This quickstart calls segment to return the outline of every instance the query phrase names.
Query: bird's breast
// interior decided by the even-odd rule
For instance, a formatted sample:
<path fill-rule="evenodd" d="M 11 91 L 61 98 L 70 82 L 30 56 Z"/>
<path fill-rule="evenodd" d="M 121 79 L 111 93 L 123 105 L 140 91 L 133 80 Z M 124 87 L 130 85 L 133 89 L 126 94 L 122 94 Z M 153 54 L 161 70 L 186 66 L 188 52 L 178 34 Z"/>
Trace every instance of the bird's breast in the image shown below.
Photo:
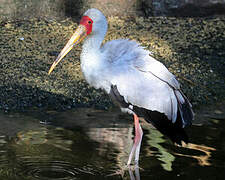
<path fill-rule="evenodd" d="M 107 78 L 107 68 L 105 64 L 100 60 L 98 56 L 89 54 L 90 55 L 81 56 L 81 69 L 86 81 L 92 86 L 98 89 L 100 88 L 105 90 L 107 92 L 111 91 L 110 90 L 110 83 Z"/>

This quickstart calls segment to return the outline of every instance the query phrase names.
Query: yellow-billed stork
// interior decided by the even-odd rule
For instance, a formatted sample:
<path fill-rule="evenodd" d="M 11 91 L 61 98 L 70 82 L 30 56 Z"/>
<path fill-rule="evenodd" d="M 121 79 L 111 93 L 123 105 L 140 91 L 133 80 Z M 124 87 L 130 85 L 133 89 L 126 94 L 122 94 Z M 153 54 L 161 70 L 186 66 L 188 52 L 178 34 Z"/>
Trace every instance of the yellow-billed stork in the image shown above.
<path fill-rule="evenodd" d="M 174 142 L 181 145 L 182 141 L 188 143 L 188 137 L 183 128 L 190 125 L 193 119 L 194 114 L 192 110 L 192 106 L 186 97 L 182 92 L 179 84 L 174 75 L 161 63 L 150 56 L 150 52 L 142 47 L 135 41 L 124 39 L 113 40 L 103 44 L 102 43 L 107 31 L 107 20 L 101 11 L 93 8 L 86 11 L 83 16 L 77 29 L 56 59 L 49 70 L 49 75 L 61 60 L 75 45 L 84 40 L 83 46 L 80 58 L 81 62 L 81 69 L 87 82 L 92 86 L 103 89 L 107 93 L 118 103 L 122 111 L 130 113 L 134 116 L 135 134 L 133 147 L 132 147 L 127 164 L 130 165 L 135 152 L 135 164 L 138 164 L 141 143 L 143 132 L 139 122 L 139 117 L 144 117 L 145 120 L 150 123 L 162 133 L 169 137 Z"/>

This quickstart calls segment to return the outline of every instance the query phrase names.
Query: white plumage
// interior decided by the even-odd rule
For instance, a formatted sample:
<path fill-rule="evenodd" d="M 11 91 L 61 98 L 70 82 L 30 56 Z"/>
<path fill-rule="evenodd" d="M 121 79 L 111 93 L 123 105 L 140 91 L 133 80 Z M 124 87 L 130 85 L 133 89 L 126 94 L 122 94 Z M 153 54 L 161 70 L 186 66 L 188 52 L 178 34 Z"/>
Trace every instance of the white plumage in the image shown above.
<path fill-rule="evenodd" d="M 126 39 L 113 40 L 101 45 L 107 31 L 107 21 L 104 15 L 97 9 L 90 9 L 85 12 L 84 16 L 90 18 L 93 22 L 92 26 L 84 24 L 87 30 L 91 26 L 91 32 L 84 41 L 81 56 L 81 68 L 85 78 L 90 85 L 105 90 L 108 94 L 113 95 L 114 99 L 125 102 L 121 103 L 120 104 L 123 111 L 134 114 L 134 117 L 142 115 L 155 125 L 160 131 L 170 137 L 175 142 L 180 143 L 181 140 L 187 141 L 186 135 L 181 129 L 185 126 L 191 124 L 193 117 L 191 105 L 187 99 L 180 90 L 180 86 L 174 75 L 161 63 L 150 56 L 150 52 L 139 45 L 137 42 Z M 139 137 L 135 138 L 135 143 L 128 161 L 129 165 L 134 151 L 136 151 L 135 160 L 138 161 L 142 131 L 138 122 L 135 122 L 136 133 L 140 133 Z M 162 120 L 155 120 L 153 116 L 152 112 L 158 112 L 165 120 L 164 115 L 170 122 Z M 55 63 L 56 65 L 60 61 L 64 54 L 61 52 Z M 67 43 L 67 48 L 73 46 L 74 44 Z M 116 87 L 116 89 L 112 89 L 112 87 Z"/>
<path fill-rule="evenodd" d="M 106 43 L 101 47 L 101 43 L 104 38 L 105 33 L 101 33 L 107 31 L 106 22 L 101 26 L 101 30 L 89 36 L 84 42 L 81 55 L 81 68 L 84 75 L 89 84 L 97 88 L 104 89 L 108 94 L 110 91 L 111 85 L 117 85 L 118 90 L 125 99 L 125 101 L 137 106 L 152 110 L 156 110 L 167 115 L 169 119 L 175 122 L 177 115 L 177 102 L 176 97 L 172 88 L 179 89 L 179 84 L 173 74 L 170 73 L 164 65 L 150 56 L 150 52 L 144 49 L 136 42 L 125 39 L 113 40 Z M 94 19 L 94 22 L 98 22 L 98 17 L 102 17 L 101 15 L 95 12 L 95 9 L 90 9 L 85 14 Z M 181 102 L 185 102 L 182 96 L 179 96 Z M 101 18 L 100 21 L 106 21 L 106 18 Z M 93 25 L 93 33 L 94 31 L 94 24 Z M 93 11 L 95 15 L 92 15 Z"/>

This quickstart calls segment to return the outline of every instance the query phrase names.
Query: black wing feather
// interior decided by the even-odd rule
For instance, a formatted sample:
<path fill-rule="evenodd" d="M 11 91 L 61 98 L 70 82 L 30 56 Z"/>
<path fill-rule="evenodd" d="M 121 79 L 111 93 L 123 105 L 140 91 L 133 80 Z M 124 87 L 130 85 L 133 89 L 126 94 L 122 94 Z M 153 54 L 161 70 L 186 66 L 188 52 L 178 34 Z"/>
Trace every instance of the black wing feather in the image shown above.
<path fill-rule="evenodd" d="M 146 121 L 150 123 L 163 134 L 170 138 L 172 141 L 180 145 L 182 145 L 182 141 L 183 141 L 188 144 L 188 137 L 183 127 L 183 125 L 181 117 L 179 110 L 178 113 L 177 118 L 174 124 L 172 121 L 168 119 L 166 115 L 157 111 L 152 111 L 144 108 L 138 107 L 128 103 L 125 101 L 123 96 L 121 96 L 118 90 L 116 85 L 111 85 L 110 95 L 112 99 L 119 103 L 120 106 L 124 108 L 129 108 L 129 104 L 133 106 L 133 109 L 129 109 L 131 110 L 140 117 L 143 117 Z M 185 105 L 181 108 L 186 108 Z"/>

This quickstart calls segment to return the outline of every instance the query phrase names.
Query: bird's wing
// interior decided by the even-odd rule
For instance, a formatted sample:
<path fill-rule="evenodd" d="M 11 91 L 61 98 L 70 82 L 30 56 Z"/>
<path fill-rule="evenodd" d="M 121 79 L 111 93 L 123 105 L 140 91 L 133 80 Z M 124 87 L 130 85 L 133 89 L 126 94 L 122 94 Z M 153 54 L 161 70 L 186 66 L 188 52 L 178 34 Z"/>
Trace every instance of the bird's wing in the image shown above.
<path fill-rule="evenodd" d="M 115 40 L 111 41 L 103 46 L 103 51 L 107 53 L 108 59 L 112 64 L 111 73 L 109 77 L 112 85 L 116 85 L 119 93 L 123 96 L 125 101 L 133 105 L 154 111 L 158 111 L 165 114 L 168 118 L 174 122 L 176 121 L 178 104 L 176 94 L 175 96 L 174 90 L 180 88 L 180 86 L 174 75 L 168 71 L 166 67 L 162 64 L 149 55 L 149 51 L 143 49 L 139 44 L 134 41 L 124 40 Z"/>
<path fill-rule="evenodd" d="M 110 41 L 103 45 L 102 50 L 103 51 L 107 54 L 107 60 L 116 65 L 117 64 L 121 66 L 125 65 L 126 66 L 133 66 L 139 70 L 139 71 L 151 73 L 153 75 L 157 77 L 161 80 L 169 84 L 169 85 L 175 89 L 180 89 L 180 86 L 174 75 L 168 71 L 168 69 L 160 62 L 156 60 L 150 55 L 151 53 L 147 50 L 146 50 L 136 42 L 128 39 L 117 39 L 119 40 L 114 40 Z"/>
<path fill-rule="evenodd" d="M 144 57 L 141 59 L 137 59 L 136 61 L 132 61 L 134 62 L 134 67 L 138 69 L 140 71 L 144 73 L 148 73 L 154 76 L 163 82 L 169 85 L 171 91 L 170 95 L 171 101 L 171 110 L 167 109 L 169 111 L 165 111 L 168 118 L 172 117 L 172 121 L 175 122 L 176 119 L 177 109 L 175 106 L 179 106 L 178 107 L 181 117 L 183 123 L 183 127 L 184 127 L 191 124 L 194 117 L 194 113 L 192 109 L 192 106 L 188 99 L 183 93 L 180 88 L 180 85 L 175 76 L 171 73 L 169 71 L 162 63 L 156 60 L 152 57 L 149 55 Z M 168 116 L 169 113 L 171 113 L 171 116 Z M 174 97 L 175 94 L 175 99 Z"/>
<path fill-rule="evenodd" d="M 175 76 L 171 73 L 169 71 L 162 63 L 156 60 L 152 57 L 149 55 L 147 56 L 146 56 L 141 60 L 134 61 L 134 67 L 138 69 L 140 71 L 147 73 L 149 73 L 156 77 L 162 81 L 166 83 L 173 88 L 177 90 L 180 89 L 180 85 Z"/>
<path fill-rule="evenodd" d="M 115 73 L 115 76 L 112 76 L 111 81 L 112 85 L 116 86 L 120 94 L 124 99 L 126 103 L 139 107 L 153 111 L 157 111 L 165 114 L 172 122 L 176 122 L 178 103 L 177 105 L 177 100 L 173 89 L 166 83 L 162 81 L 150 73 L 143 72 L 133 69 L 123 69 L 123 73 Z"/>

